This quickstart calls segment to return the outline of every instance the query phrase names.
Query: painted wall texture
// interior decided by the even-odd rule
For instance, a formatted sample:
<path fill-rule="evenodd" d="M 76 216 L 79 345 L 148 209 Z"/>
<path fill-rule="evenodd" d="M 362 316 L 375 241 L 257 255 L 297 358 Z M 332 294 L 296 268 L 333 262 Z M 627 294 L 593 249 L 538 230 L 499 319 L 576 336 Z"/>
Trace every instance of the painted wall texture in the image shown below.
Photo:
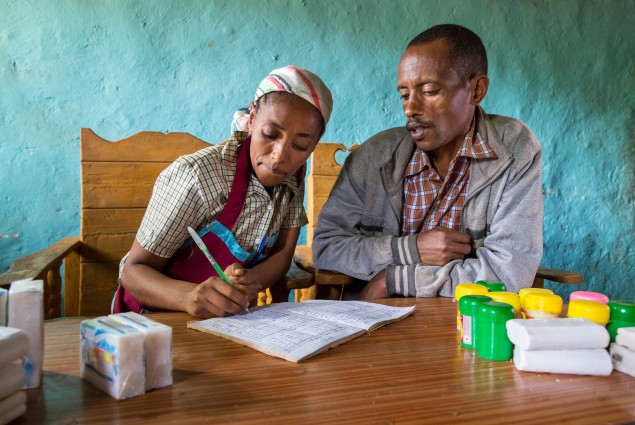
<path fill-rule="evenodd" d="M 484 105 L 488 112 L 521 118 L 533 129 L 544 147 L 545 240 L 544 265 L 583 272 L 586 279 L 584 289 L 601 291 L 613 298 L 635 298 L 632 281 L 635 277 L 634 223 L 635 93 L 635 2 L 629 0 L 581 1 L 349 0 L 164 0 L 160 1 L 0 0 L 0 271 L 4 271 L 14 259 L 43 248 L 61 238 L 79 234 L 79 128 L 88 126 L 107 139 L 117 140 L 142 130 L 189 132 L 214 144 L 228 136 L 233 110 L 249 103 L 261 78 L 272 69 L 291 63 L 315 71 L 334 90 L 335 110 L 324 140 L 349 144 L 362 142 L 377 131 L 404 123 L 396 88 L 396 64 L 408 40 L 433 24 L 451 22 L 468 26 L 482 37 L 489 54 L 491 86 Z M 565 296 L 576 288 L 553 284 L 552 289 Z"/>

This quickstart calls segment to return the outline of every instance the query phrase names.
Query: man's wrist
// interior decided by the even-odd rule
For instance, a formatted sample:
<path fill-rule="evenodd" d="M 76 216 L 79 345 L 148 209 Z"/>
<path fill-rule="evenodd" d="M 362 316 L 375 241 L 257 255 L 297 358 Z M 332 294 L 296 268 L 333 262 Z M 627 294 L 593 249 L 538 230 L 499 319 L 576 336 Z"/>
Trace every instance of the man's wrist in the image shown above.
<path fill-rule="evenodd" d="M 389 297 L 393 295 L 401 295 L 407 297 L 412 297 L 416 296 L 415 275 L 416 265 L 391 265 L 387 267 L 385 280 L 386 284 L 386 295 Z"/>
<path fill-rule="evenodd" d="M 397 265 L 414 265 L 421 262 L 417 245 L 417 234 L 398 237 L 393 237 L 391 243 L 391 248 L 393 255 L 394 263 Z"/>

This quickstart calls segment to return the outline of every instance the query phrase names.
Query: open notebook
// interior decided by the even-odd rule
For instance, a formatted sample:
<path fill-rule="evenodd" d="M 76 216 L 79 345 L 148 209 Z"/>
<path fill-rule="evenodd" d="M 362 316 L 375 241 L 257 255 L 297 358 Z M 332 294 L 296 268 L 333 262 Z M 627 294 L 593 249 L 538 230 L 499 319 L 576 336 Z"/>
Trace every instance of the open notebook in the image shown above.
<path fill-rule="evenodd" d="M 311 300 L 299 303 L 282 303 L 272 304 L 249 314 L 243 314 L 229 317 L 187 322 L 189 328 L 220 336 L 245 345 L 269 355 L 282 358 L 289 361 L 298 362 L 328 350 L 381 326 L 400 320 L 413 312 L 416 307 L 393 307 L 374 303 L 355 301 L 341 301 Z"/>

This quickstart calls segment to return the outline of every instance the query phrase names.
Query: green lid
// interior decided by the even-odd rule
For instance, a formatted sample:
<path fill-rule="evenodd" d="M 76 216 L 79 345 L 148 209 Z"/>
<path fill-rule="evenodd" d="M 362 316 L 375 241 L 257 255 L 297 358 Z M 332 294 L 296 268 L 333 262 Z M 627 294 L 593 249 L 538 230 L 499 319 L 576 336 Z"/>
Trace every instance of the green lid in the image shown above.
<path fill-rule="evenodd" d="M 616 300 L 608 301 L 608 305 L 610 308 L 610 320 L 614 321 L 635 322 L 635 302 L 631 301 Z"/>
<path fill-rule="evenodd" d="M 493 301 L 489 301 L 481 304 L 478 309 L 476 315 L 477 321 L 482 322 L 505 324 L 508 320 L 515 318 L 515 312 L 513 307 L 506 303 L 497 302 Z"/>
<path fill-rule="evenodd" d="M 499 281 L 491 280 L 481 280 L 474 283 L 483 286 L 485 286 L 491 292 L 501 292 L 506 291 L 506 287 L 504 283 Z"/>
<path fill-rule="evenodd" d="M 460 313 L 465 315 L 474 316 L 478 307 L 484 303 L 492 300 L 489 296 L 481 295 L 466 295 L 461 297 L 459 301 L 459 309 Z"/>

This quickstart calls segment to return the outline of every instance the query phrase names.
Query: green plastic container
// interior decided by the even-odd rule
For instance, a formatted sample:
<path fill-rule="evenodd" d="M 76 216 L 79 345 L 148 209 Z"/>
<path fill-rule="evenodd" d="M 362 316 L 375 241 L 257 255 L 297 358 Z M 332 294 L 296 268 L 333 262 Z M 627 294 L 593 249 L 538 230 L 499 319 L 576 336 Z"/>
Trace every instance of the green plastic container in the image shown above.
<path fill-rule="evenodd" d="M 481 280 L 474 283 L 478 285 L 485 286 L 491 292 L 502 292 L 506 291 L 506 287 L 504 283 L 499 281 L 489 280 Z"/>
<path fill-rule="evenodd" d="M 477 339 L 476 343 L 478 356 L 489 360 L 500 361 L 505 361 L 511 359 L 512 355 L 512 344 L 507 335 L 506 324 L 508 320 L 514 319 L 515 314 L 514 309 L 511 305 L 504 303 L 490 301 L 482 304 L 478 308 L 476 316 L 477 322 Z"/>
<path fill-rule="evenodd" d="M 461 346 L 470 349 L 476 349 L 477 330 L 476 319 L 476 312 L 481 304 L 492 300 L 489 296 L 481 295 L 465 295 L 459 301 L 459 308 L 462 326 L 461 327 Z"/>
<path fill-rule="evenodd" d="M 635 302 L 631 301 L 613 300 L 608 302 L 608 306 L 610 307 L 610 320 L 606 327 L 609 333 L 611 342 L 615 342 L 618 329 L 624 327 L 635 327 Z"/>

